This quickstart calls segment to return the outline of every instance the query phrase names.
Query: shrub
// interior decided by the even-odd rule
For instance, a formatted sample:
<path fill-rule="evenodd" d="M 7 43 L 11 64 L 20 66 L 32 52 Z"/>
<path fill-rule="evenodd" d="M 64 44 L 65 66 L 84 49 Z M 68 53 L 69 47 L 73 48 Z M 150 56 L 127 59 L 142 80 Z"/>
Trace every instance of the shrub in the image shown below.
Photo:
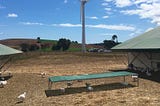
<path fill-rule="evenodd" d="M 35 51 L 39 49 L 39 46 L 35 44 L 31 44 L 29 50 L 31 51 Z"/>
<path fill-rule="evenodd" d="M 22 51 L 25 52 L 29 51 L 30 45 L 26 43 L 22 43 L 20 46 Z"/>
<path fill-rule="evenodd" d="M 54 45 L 52 46 L 52 50 L 61 50 L 65 51 L 69 49 L 71 42 L 69 39 L 62 38 L 60 39 L 59 40 L 56 45 Z"/>

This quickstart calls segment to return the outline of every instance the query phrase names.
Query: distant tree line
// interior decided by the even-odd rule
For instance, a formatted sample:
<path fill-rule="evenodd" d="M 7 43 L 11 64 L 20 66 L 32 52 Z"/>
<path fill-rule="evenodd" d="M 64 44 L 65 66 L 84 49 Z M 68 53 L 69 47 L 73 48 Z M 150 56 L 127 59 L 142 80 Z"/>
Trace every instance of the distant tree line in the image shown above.
<path fill-rule="evenodd" d="M 118 36 L 117 35 L 113 35 L 111 39 L 109 40 L 105 40 L 101 43 L 97 43 L 93 45 L 97 45 L 109 50 L 113 47 L 117 45 L 118 44 L 120 44 L 120 42 L 118 42 Z"/>
<path fill-rule="evenodd" d="M 52 50 L 60 50 L 65 51 L 69 49 L 71 42 L 69 39 L 62 38 L 60 39 L 59 40 L 56 45 L 54 45 L 52 46 Z"/>
<path fill-rule="evenodd" d="M 58 40 L 56 44 L 46 43 L 42 43 L 40 37 L 37 37 L 37 43 L 33 44 L 23 43 L 20 45 L 22 51 L 25 52 L 32 51 L 36 51 L 41 49 L 42 50 L 47 48 L 51 48 L 51 50 L 56 51 L 65 51 L 69 49 L 71 42 L 69 39 L 62 38 Z M 73 41 L 75 43 L 79 43 L 77 41 Z"/>
<path fill-rule="evenodd" d="M 35 51 L 39 49 L 39 46 L 35 44 L 22 43 L 20 46 L 22 51 L 25 52 L 31 51 Z"/>
<path fill-rule="evenodd" d="M 109 49 L 110 49 L 120 43 L 118 41 L 118 36 L 117 35 L 113 35 L 111 39 L 112 40 L 104 40 L 103 42 L 104 48 Z"/>
<path fill-rule="evenodd" d="M 43 43 L 45 42 L 41 42 L 43 41 L 39 38 L 41 37 L 37 37 L 37 42 L 33 44 L 23 43 L 20 45 L 22 51 L 26 52 L 31 51 L 43 50 L 48 49 L 54 51 L 64 51 L 68 50 L 71 44 L 71 43 L 74 44 L 78 44 L 78 42 L 76 41 L 72 41 L 72 42 L 68 39 L 64 38 L 59 39 L 56 43 L 54 42 L 55 43 L 47 42 Z M 113 35 L 111 39 L 109 40 L 104 40 L 103 43 L 99 43 L 94 45 L 100 45 L 98 46 L 104 47 L 104 48 L 109 50 L 116 45 L 120 43 L 118 41 L 118 37 L 117 35 Z"/>

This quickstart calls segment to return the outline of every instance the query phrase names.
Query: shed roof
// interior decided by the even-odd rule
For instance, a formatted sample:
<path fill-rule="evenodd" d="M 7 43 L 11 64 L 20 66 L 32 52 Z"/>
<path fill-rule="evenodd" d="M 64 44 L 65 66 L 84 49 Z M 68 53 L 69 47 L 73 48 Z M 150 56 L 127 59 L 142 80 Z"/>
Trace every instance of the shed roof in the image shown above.
<path fill-rule="evenodd" d="M 112 50 L 127 50 L 125 51 L 130 50 L 160 50 L 160 27 L 158 27 L 154 29 L 144 33 L 145 34 L 140 35 L 136 37 L 126 41 L 112 48 Z"/>
<path fill-rule="evenodd" d="M 3 55 L 9 55 L 13 54 L 22 53 L 22 51 L 17 50 L 4 45 L 0 44 L 0 56 Z"/>

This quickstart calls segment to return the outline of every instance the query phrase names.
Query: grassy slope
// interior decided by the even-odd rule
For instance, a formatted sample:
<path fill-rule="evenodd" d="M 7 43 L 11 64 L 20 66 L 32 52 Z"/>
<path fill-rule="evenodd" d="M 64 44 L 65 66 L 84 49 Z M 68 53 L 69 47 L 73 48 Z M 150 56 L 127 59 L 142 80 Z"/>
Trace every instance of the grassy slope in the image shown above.
<path fill-rule="evenodd" d="M 20 44 L 24 43 L 33 44 L 37 43 L 37 39 L 20 39 L 16 38 L 18 39 L 10 39 L 0 40 L 0 43 L 11 47 L 18 48 L 16 49 L 20 48 Z M 81 51 L 81 44 L 73 43 L 72 42 L 68 51 L 73 52 Z M 42 42 L 40 43 L 47 43 L 51 45 L 58 43 L 57 42 L 57 40 L 43 39 L 39 40 Z M 104 48 L 102 46 L 91 44 L 87 44 L 86 47 L 86 49 L 95 48 Z M 41 51 L 51 51 L 51 47 L 49 48 L 44 49 Z"/>

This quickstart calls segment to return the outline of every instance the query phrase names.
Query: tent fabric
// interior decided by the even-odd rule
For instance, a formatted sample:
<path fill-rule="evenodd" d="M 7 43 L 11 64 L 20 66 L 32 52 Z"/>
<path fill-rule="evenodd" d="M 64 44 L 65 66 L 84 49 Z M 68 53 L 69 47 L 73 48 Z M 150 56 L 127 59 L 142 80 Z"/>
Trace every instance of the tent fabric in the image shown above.
<path fill-rule="evenodd" d="M 0 44 L 0 56 L 5 55 L 9 55 L 13 54 L 22 53 L 22 51 L 17 50 L 4 45 Z"/>
<path fill-rule="evenodd" d="M 49 77 L 49 81 L 52 82 L 57 82 L 66 81 L 81 80 L 93 79 L 106 78 L 112 77 L 125 76 L 138 75 L 135 73 L 123 71 L 119 71 L 121 72 L 109 72 L 94 74 L 84 74 L 80 75 L 66 76 L 57 76 Z"/>
<path fill-rule="evenodd" d="M 112 50 L 160 50 L 160 27 L 158 27 L 154 29 L 144 33 L 144 34 L 141 35 L 126 41 L 112 48 Z"/>

